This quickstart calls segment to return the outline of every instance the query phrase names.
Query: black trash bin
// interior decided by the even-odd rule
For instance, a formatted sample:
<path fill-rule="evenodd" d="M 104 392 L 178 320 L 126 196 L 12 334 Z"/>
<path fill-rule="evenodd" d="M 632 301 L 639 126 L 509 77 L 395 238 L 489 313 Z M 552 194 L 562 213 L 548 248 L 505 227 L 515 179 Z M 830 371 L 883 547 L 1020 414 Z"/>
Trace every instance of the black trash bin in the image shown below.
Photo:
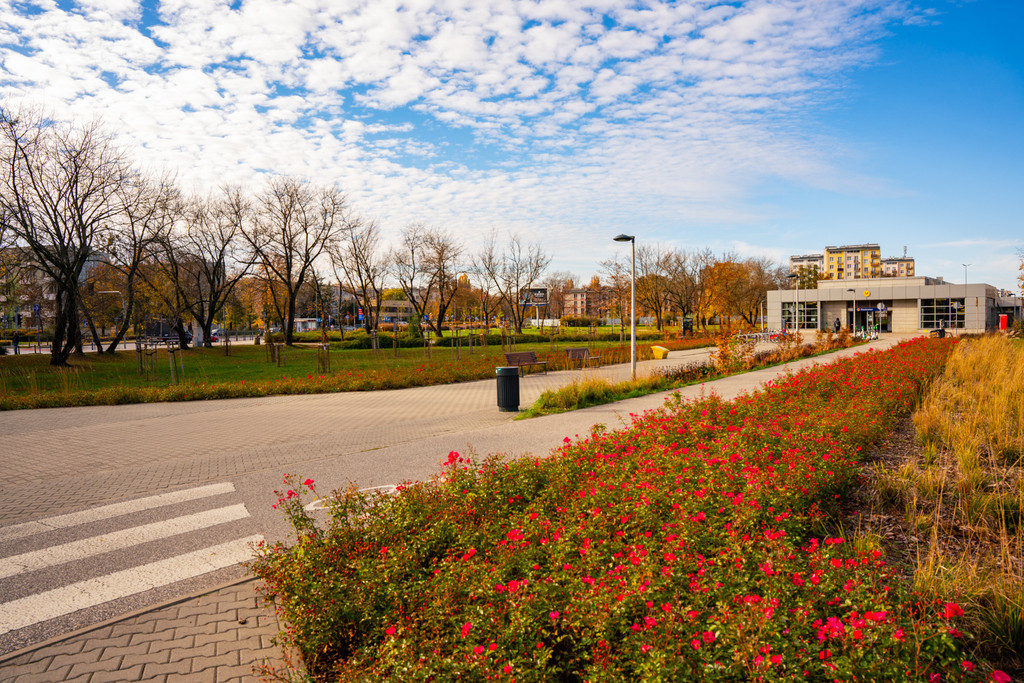
<path fill-rule="evenodd" d="M 519 367 L 496 367 L 497 391 L 497 403 L 500 411 L 509 412 L 517 412 L 519 408 Z"/>

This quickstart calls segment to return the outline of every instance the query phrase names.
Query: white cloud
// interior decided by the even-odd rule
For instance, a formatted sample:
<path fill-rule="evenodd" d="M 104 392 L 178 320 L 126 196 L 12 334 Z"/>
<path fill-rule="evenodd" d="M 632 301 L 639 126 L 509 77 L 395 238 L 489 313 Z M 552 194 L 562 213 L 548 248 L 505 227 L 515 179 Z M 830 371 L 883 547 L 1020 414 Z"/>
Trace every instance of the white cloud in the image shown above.
<path fill-rule="evenodd" d="M 889 20 L 912 16 L 904 7 L 881 0 L 762 0 L 711 6 L 701 1 L 652 2 L 641 8 L 619 0 L 494 0 L 413 0 L 242 0 L 237 6 L 218 0 L 165 0 L 157 6 L 160 24 L 144 27 L 138 5 L 124 0 L 90 0 L 66 9 L 48 0 L 32 15 L 0 0 L 0 95 L 11 100 L 39 98 L 59 116 L 82 119 L 100 113 L 148 167 L 172 167 L 184 184 L 217 185 L 226 180 L 256 184 L 260 170 L 334 180 L 350 192 L 359 209 L 397 223 L 437 215 L 470 237 L 491 224 L 531 229 L 542 223 L 571 251 L 606 250 L 607 244 L 582 237 L 595 226 L 625 225 L 641 216 L 668 233 L 689 222 L 741 222 L 761 218 L 759 210 L 744 205 L 745 192 L 760 179 L 778 177 L 823 187 L 865 182 L 835 169 L 818 139 L 802 125 L 810 105 L 833 90 L 836 75 L 870 57 L 874 40 Z"/>

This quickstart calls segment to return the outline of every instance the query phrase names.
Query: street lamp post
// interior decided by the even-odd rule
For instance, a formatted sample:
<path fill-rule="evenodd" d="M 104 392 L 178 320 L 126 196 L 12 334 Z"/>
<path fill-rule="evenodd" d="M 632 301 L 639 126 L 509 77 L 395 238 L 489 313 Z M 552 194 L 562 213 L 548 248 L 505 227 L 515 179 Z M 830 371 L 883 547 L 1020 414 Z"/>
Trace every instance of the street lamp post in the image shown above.
<path fill-rule="evenodd" d="M 853 293 L 853 315 L 852 324 L 853 334 L 856 338 L 856 301 L 856 290 L 852 288 L 845 290 L 849 292 Z"/>
<path fill-rule="evenodd" d="M 800 314 L 799 303 L 799 289 L 800 281 L 799 276 L 795 273 L 790 273 L 786 277 L 794 279 L 796 295 L 796 301 L 794 311 L 794 322 L 798 336 L 801 328 L 799 316 Z"/>
<path fill-rule="evenodd" d="M 963 265 L 965 273 L 964 282 L 965 286 L 968 282 L 968 266 L 973 265 L 968 263 L 965 263 L 961 265 Z"/>
<path fill-rule="evenodd" d="M 631 364 L 631 380 L 636 381 L 636 303 L 635 282 L 636 278 L 635 269 L 635 236 L 620 234 L 613 238 L 616 242 L 625 242 L 627 241 L 631 243 L 631 340 L 630 344 Z"/>

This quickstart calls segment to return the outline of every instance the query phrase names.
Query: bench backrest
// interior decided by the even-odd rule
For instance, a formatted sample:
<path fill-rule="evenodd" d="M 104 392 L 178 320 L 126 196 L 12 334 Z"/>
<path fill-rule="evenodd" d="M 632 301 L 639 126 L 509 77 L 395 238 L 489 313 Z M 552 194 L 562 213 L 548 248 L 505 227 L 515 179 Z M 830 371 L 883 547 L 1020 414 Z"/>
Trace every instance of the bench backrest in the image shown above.
<path fill-rule="evenodd" d="M 537 362 L 537 357 L 535 352 L 531 351 L 526 351 L 522 352 L 515 352 L 505 353 L 506 361 L 513 364 L 528 363 L 533 363 Z"/>
<path fill-rule="evenodd" d="M 589 358 L 589 349 L 585 347 L 580 348 L 570 348 L 566 349 L 567 357 L 570 360 L 583 360 Z"/>

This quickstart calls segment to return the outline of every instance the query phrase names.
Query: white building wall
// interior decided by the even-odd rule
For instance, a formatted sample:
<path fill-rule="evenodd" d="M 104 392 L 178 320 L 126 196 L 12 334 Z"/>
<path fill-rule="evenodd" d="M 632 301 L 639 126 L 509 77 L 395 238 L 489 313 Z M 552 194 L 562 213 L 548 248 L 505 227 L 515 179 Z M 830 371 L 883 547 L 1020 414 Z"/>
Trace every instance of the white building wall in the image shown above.
<path fill-rule="evenodd" d="M 891 329 L 893 333 L 912 333 L 920 331 L 919 304 L 917 300 L 912 300 L 906 299 L 900 300 L 893 300 L 890 311 L 891 323 Z"/>

